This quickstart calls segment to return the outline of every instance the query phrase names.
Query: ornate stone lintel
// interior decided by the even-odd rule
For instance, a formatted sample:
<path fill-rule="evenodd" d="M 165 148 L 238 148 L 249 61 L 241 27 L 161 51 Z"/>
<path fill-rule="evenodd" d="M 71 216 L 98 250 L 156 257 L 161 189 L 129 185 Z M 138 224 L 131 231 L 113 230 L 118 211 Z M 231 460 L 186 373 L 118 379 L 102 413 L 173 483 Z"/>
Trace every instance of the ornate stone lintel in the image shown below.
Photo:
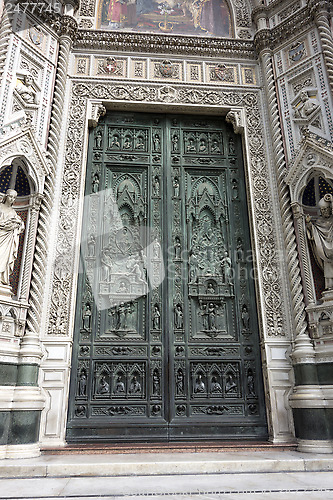
<path fill-rule="evenodd" d="M 90 108 L 88 111 L 88 126 L 91 128 L 95 128 L 97 125 L 99 121 L 100 117 L 104 116 L 106 113 L 106 109 L 104 105 L 103 105 L 101 101 L 97 102 L 90 102 Z"/>
<path fill-rule="evenodd" d="M 242 110 L 238 109 L 231 109 L 226 116 L 226 121 L 231 124 L 232 124 L 234 132 L 237 134 L 239 134 L 243 133 L 245 124 L 245 120 L 244 113 Z"/>

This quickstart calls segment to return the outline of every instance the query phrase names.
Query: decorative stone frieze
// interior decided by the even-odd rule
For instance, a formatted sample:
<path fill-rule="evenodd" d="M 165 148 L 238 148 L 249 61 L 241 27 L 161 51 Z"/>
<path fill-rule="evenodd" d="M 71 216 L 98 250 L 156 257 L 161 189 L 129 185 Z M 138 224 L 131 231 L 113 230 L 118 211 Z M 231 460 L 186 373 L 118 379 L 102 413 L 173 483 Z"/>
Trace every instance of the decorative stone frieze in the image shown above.
<path fill-rule="evenodd" d="M 80 50 L 90 49 L 112 52 L 132 52 L 166 54 L 178 54 L 183 56 L 192 55 L 239 58 L 244 59 L 255 59 L 255 53 L 253 42 L 248 40 L 237 40 L 212 38 L 172 36 L 151 34 L 145 34 L 122 32 L 113 32 L 85 30 L 79 30 L 76 38 L 75 49 Z"/>

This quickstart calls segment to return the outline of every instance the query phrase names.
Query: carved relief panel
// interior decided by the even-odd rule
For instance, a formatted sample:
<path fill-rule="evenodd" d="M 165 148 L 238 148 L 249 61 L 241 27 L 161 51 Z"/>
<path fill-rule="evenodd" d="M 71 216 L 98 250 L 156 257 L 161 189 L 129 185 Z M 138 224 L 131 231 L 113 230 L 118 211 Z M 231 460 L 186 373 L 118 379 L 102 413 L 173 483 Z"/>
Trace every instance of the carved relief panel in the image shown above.
<path fill-rule="evenodd" d="M 260 366 L 256 312 L 241 148 L 240 140 L 221 119 L 125 113 L 112 113 L 104 117 L 90 135 L 83 227 L 81 245 L 81 271 L 78 286 L 70 406 L 67 439 L 71 441 L 86 439 L 136 439 L 140 437 L 166 439 L 210 434 L 215 437 L 262 436 L 266 434 Z"/>

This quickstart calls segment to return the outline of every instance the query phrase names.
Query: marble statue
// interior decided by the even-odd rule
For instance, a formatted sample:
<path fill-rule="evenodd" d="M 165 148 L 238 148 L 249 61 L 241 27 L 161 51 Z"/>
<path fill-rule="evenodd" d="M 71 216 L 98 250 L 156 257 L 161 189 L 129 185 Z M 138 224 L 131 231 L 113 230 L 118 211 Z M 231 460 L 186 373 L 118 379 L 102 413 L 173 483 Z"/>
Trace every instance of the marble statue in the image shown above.
<path fill-rule="evenodd" d="M 333 196 L 330 194 L 326 194 L 319 202 L 320 215 L 317 219 L 313 219 L 309 216 L 306 217 L 307 231 L 307 235 L 310 242 L 317 262 L 323 271 L 325 280 L 325 288 L 332 290 L 333 288 L 333 217 L 332 208 Z"/>
<path fill-rule="evenodd" d="M 24 224 L 22 220 L 15 211 L 12 206 L 17 196 L 17 192 L 12 189 L 8 189 L 4 198 L 0 206 L 0 282 L 5 285 L 9 285 L 9 276 L 13 270 L 15 260 L 17 257 L 19 242 L 19 235 L 24 229 Z"/>

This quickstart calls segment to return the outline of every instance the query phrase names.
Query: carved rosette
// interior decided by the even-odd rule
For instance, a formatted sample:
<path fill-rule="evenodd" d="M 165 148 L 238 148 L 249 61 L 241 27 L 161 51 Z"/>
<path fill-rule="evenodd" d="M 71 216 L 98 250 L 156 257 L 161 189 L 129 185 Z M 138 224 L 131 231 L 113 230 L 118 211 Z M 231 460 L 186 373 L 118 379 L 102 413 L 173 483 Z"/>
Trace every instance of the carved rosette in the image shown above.
<path fill-rule="evenodd" d="M 252 194 L 257 247 L 259 252 L 258 266 L 264 305 L 263 318 L 269 336 L 283 336 L 287 330 L 285 322 L 280 266 L 277 251 L 278 246 L 274 229 L 273 205 L 268 181 L 270 177 L 266 161 L 264 141 L 262 134 L 262 124 L 257 92 L 226 92 L 212 88 L 203 89 L 175 87 L 174 101 L 182 104 L 231 107 L 244 108 L 246 116 L 250 157 L 250 168 L 251 184 L 254 190 Z M 74 254 L 77 250 L 76 238 L 79 222 L 79 209 L 77 201 L 79 196 L 79 187 L 82 181 L 81 177 L 85 160 L 83 156 L 83 147 L 85 131 L 84 125 L 88 99 L 101 99 L 112 102 L 127 101 L 140 103 L 161 102 L 158 85 L 140 86 L 79 82 L 75 82 L 72 88 L 66 149 L 64 177 L 62 188 L 61 205 L 57 246 L 59 256 L 66 255 L 70 262 L 74 260 Z M 51 319 L 61 315 L 63 319 L 62 330 L 68 332 L 72 311 L 72 290 L 76 283 L 72 275 L 67 273 L 67 267 L 59 266 L 54 273 L 50 310 Z M 52 326 L 53 319 L 49 326 L 49 333 L 57 333 Z"/>

